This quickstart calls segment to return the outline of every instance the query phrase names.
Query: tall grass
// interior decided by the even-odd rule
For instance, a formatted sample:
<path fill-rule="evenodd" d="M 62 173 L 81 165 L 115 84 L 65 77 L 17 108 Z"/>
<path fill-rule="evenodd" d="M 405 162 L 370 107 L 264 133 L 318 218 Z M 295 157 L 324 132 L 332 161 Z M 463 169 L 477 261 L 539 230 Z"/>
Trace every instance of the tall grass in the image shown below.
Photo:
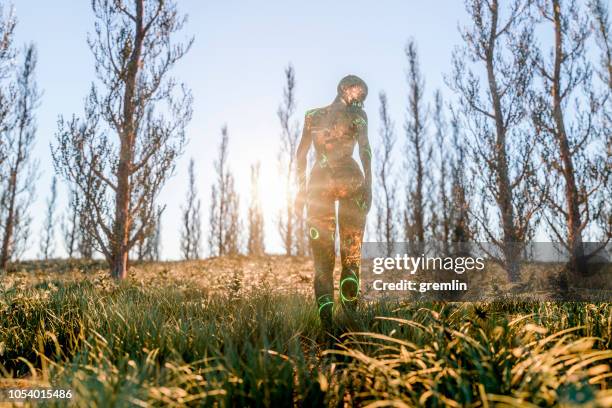
<path fill-rule="evenodd" d="M 227 294 L 211 294 L 204 288 L 169 281 L 164 285 L 153 285 L 132 279 L 122 284 L 85 280 L 67 282 L 51 278 L 30 286 L 13 287 L 0 293 L 0 364 L 4 378 L 24 378 L 74 390 L 77 406 L 296 406 L 435 406 L 546 405 L 570 403 L 610 404 L 612 311 L 610 304 L 556 303 L 404 304 L 378 303 L 361 305 L 352 315 L 337 311 L 337 325 L 331 338 L 321 329 L 312 299 L 297 293 L 278 293 L 264 286 L 250 291 L 228 290 Z"/>

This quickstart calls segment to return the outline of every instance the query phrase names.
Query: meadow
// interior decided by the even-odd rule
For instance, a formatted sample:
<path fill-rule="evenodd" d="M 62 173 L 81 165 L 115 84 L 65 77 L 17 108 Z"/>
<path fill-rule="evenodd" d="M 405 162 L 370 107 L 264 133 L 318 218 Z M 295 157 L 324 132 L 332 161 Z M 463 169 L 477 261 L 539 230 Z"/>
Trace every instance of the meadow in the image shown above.
<path fill-rule="evenodd" d="M 312 262 L 306 259 L 270 256 L 262 257 L 214 258 L 202 261 L 133 264 L 125 282 L 112 281 L 104 264 L 63 261 L 24 263 L 2 277 L 0 295 L 0 386 L 46 385 L 73 390 L 72 401 L 48 401 L 49 406 L 209 406 L 214 407 L 245 406 L 277 407 L 288 406 L 450 407 L 535 406 L 612 406 L 612 309 L 609 303 L 570 303 L 515 301 L 482 303 L 404 302 L 363 302 L 353 314 L 337 309 L 333 337 L 322 331 L 312 297 Z"/>

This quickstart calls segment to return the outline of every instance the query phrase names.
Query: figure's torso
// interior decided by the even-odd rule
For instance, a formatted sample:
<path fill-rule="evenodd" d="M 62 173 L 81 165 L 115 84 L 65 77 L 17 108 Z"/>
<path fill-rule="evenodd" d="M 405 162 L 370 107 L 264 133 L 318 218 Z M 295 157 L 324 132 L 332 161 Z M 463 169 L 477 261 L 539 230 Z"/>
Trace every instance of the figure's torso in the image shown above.
<path fill-rule="evenodd" d="M 312 135 L 312 141 L 316 155 L 316 161 L 313 167 L 309 184 L 309 189 L 316 195 L 329 196 L 330 200 L 349 197 L 361 192 L 364 181 L 364 177 L 358 164 L 353 158 L 354 148 L 358 141 L 359 133 L 362 127 L 367 125 L 361 110 L 351 107 L 339 107 L 332 105 L 324 108 L 313 109 L 307 112 L 307 118 L 309 129 Z"/>
<path fill-rule="evenodd" d="M 317 158 L 317 163 L 323 167 L 328 166 L 332 168 L 341 166 L 352 160 L 353 151 L 357 142 L 359 128 L 359 124 L 363 119 L 357 110 L 347 107 L 343 109 L 332 106 L 314 109 L 307 111 L 313 143 Z"/>

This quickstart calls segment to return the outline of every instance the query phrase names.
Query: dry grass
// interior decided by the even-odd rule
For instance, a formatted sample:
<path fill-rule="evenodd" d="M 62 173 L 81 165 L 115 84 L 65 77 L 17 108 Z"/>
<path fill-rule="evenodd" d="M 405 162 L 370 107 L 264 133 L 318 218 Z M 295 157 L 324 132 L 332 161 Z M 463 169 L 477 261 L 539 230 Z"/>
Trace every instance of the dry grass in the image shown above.
<path fill-rule="evenodd" d="M 128 281 L 118 284 L 110 279 L 103 265 L 56 262 L 45 264 L 22 264 L 3 278 L 0 293 L 0 367 L 4 386 L 19 381 L 48 381 L 55 386 L 72 388 L 76 395 L 72 403 L 78 406 L 371 406 L 541 406 L 556 405 L 611 406 L 612 310 L 609 304 L 534 302 L 454 303 L 363 303 L 353 315 L 338 311 L 333 341 L 321 330 L 312 298 L 312 265 L 309 260 L 274 256 L 257 258 L 238 257 L 179 263 L 175 262 L 133 265 Z"/>

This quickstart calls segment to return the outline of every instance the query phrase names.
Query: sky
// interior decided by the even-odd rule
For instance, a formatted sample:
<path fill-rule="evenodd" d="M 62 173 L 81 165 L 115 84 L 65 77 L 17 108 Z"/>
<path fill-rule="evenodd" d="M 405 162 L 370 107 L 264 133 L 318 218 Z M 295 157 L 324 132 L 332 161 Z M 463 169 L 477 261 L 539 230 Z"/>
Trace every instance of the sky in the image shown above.
<path fill-rule="evenodd" d="M 296 74 L 297 117 L 302 120 L 305 110 L 330 103 L 334 98 L 338 81 L 347 74 L 356 74 L 365 80 L 370 90 L 364 107 L 368 114 L 371 144 L 375 147 L 378 136 L 378 93 L 383 90 L 387 93 L 392 117 L 400 140 L 407 102 L 405 44 L 413 37 L 418 46 L 429 101 L 437 88 L 448 94 L 443 77 L 449 73 L 452 48 L 460 43 L 457 27 L 465 12 L 462 1 L 417 1 L 395 0 L 373 1 L 241 1 L 179 0 L 178 5 L 181 12 L 188 14 L 188 21 L 181 35 L 196 37 L 192 49 L 178 64 L 171 74 L 191 89 L 194 95 L 193 118 L 187 129 L 189 143 L 177 164 L 175 175 L 165 184 L 158 201 L 166 207 L 162 221 L 162 259 L 179 259 L 180 213 L 187 187 L 187 168 L 190 157 L 195 159 L 197 184 L 202 201 L 203 219 L 207 221 L 210 190 L 214 175 L 213 162 L 217 153 L 221 126 L 228 124 L 230 166 L 235 175 L 242 208 L 246 212 L 250 182 L 250 164 L 262 161 L 261 193 L 266 225 L 266 246 L 269 252 L 281 252 L 281 246 L 276 224 L 282 199 L 277 161 L 281 128 L 276 113 L 281 100 L 284 82 L 283 72 L 288 63 L 293 64 Z M 37 198 L 31 209 L 34 218 L 29 248 L 24 257 L 35 257 L 53 172 L 50 150 L 60 116 L 82 115 L 84 99 L 94 78 L 93 58 L 86 42 L 87 34 L 93 31 L 93 17 L 89 0 L 13 0 L 18 21 L 17 44 L 35 43 L 39 53 L 37 81 L 44 94 L 37 114 L 38 132 L 34 155 L 40 162 L 41 175 L 37 182 Z M 59 212 L 65 208 L 67 195 L 66 185 L 60 185 Z M 56 256 L 64 255 L 60 231 L 57 227 Z"/>

